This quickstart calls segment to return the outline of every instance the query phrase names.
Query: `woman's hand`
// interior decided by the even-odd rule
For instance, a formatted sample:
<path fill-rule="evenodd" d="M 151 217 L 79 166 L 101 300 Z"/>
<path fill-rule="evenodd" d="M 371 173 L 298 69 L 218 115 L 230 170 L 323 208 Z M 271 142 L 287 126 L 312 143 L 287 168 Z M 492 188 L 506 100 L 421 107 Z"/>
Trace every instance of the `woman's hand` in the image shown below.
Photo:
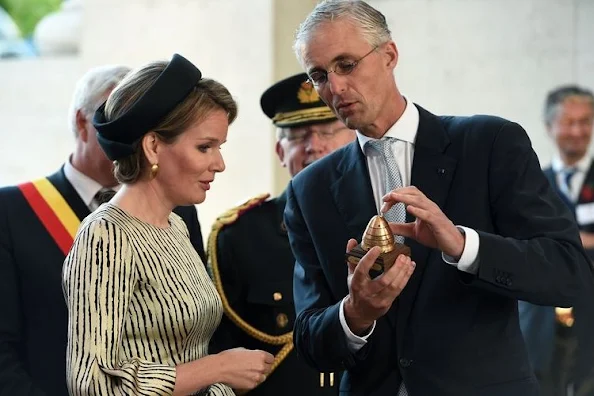
<path fill-rule="evenodd" d="M 262 383 L 270 372 L 274 360 L 274 356 L 267 352 L 260 350 L 250 350 L 243 348 L 235 348 L 218 353 L 217 356 L 219 361 L 222 378 L 220 382 L 224 383 L 234 389 L 241 390 L 250 390 Z"/>

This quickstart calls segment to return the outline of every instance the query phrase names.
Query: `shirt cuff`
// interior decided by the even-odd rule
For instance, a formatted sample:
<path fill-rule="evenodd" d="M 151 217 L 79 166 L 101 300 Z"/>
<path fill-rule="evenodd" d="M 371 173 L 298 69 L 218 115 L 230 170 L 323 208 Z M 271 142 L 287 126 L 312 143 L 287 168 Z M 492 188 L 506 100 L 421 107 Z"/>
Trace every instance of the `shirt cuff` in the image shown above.
<path fill-rule="evenodd" d="M 373 332 L 376 324 L 375 320 L 369 332 L 364 337 L 360 337 L 352 333 L 347 324 L 344 313 L 344 306 L 345 298 L 340 302 L 339 313 L 339 320 L 343 330 L 347 339 L 347 345 L 350 352 L 354 353 L 360 350 L 364 346 L 365 346 L 369 337 Z"/>
<path fill-rule="evenodd" d="M 457 261 L 452 257 L 447 255 L 442 252 L 442 259 L 447 263 L 456 267 L 461 271 L 477 275 L 479 267 L 479 260 L 478 256 L 480 240 L 477 232 L 473 229 L 461 226 L 457 226 L 458 230 L 465 236 L 465 246 L 459 261 Z"/>

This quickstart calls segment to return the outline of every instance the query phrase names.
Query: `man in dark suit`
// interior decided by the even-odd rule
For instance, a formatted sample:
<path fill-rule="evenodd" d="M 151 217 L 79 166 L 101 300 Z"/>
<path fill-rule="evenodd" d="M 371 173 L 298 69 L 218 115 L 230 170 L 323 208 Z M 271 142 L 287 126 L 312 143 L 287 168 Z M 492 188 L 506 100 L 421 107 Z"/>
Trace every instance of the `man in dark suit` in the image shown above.
<path fill-rule="evenodd" d="M 393 73 L 399 56 L 383 14 L 361 1 L 333 1 L 320 2 L 299 28 L 294 46 L 298 57 L 321 97 L 347 126 L 357 130 L 357 141 L 311 165 L 291 181 L 287 190 L 285 221 L 295 258 L 294 295 L 297 314 L 293 337 L 297 351 L 314 367 L 322 371 L 346 369 L 339 389 L 346 395 L 476 396 L 525 396 L 538 394 L 538 385 L 531 369 L 518 323 L 517 299 L 559 306 L 572 306 L 585 282 L 592 283 L 592 275 L 572 216 L 545 179 L 525 131 L 517 124 L 493 116 L 437 117 L 400 94 Z M 356 266 L 345 264 L 345 251 L 353 249 L 370 219 L 381 211 L 390 222 L 391 231 L 412 248 L 412 259 L 401 254 L 392 267 L 373 280 L 368 273 L 380 251 L 372 247 Z"/>
<path fill-rule="evenodd" d="M 548 134 L 554 141 L 557 151 L 550 166 L 543 170 L 554 189 L 576 218 L 580 232 L 581 242 L 591 258 L 594 251 L 594 168 L 592 158 L 588 153 L 592 135 L 594 118 L 594 97 L 591 91 L 574 85 L 557 87 L 547 95 L 544 108 L 544 120 Z M 540 382 L 543 395 L 566 395 L 575 393 L 575 385 L 579 385 L 594 366 L 592 344 L 594 340 L 591 323 L 594 316 L 594 303 L 588 303 L 588 299 L 583 299 L 584 303 L 576 307 L 577 313 L 571 308 L 557 308 L 550 306 L 540 306 L 523 301 L 519 301 L 520 324 L 526 343 L 531 363 Z M 583 331 L 585 335 L 578 340 L 578 335 Z"/>
<path fill-rule="evenodd" d="M 338 395 L 339 373 L 316 371 L 305 364 L 293 350 L 292 331 L 295 318 L 292 285 L 294 261 L 283 220 L 286 198 L 284 193 L 278 197 L 268 200 L 268 193 L 255 198 L 238 207 L 232 209 L 218 218 L 209 239 L 209 267 L 220 295 L 224 297 L 225 315 L 211 341 L 211 348 L 214 353 L 237 347 L 265 350 L 276 355 L 275 368 L 266 381 L 250 392 L 250 395 Z M 348 129 L 320 99 L 316 91 L 307 81 L 307 74 L 301 73 L 278 82 L 266 90 L 261 98 L 261 108 L 277 128 L 276 152 L 283 166 L 288 169 L 292 177 L 318 159 L 354 140 L 354 131 Z"/>
<path fill-rule="evenodd" d="M 113 165 L 107 158 L 98 144 L 95 130 L 91 123 L 93 113 L 106 99 L 115 86 L 130 71 L 126 66 L 103 66 L 91 70 L 78 81 L 72 100 L 69 119 L 76 141 L 75 150 L 62 168 L 51 176 L 28 183 L 0 189 L 0 395 L 67 396 L 66 379 L 67 312 L 61 285 L 62 265 L 80 221 L 99 205 L 104 198 L 110 196 L 108 189 L 117 188 L 117 183 L 113 175 Z M 203 245 L 195 207 L 183 207 L 176 212 L 184 217 L 197 250 L 204 257 Z"/>

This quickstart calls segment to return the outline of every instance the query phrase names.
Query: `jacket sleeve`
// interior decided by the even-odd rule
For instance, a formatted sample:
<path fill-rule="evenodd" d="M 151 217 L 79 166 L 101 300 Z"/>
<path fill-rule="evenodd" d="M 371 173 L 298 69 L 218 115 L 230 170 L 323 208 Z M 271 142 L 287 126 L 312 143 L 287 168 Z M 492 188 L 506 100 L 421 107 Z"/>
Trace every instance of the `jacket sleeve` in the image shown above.
<path fill-rule="evenodd" d="M 471 280 L 471 284 L 515 299 L 527 301 L 539 305 L 572 306 L 577 300 L 586 283 L 593 283 L 592 268 L 580 241 L 577 226 L 570 211 L 557 195 L 544 175 L 525 131 L 518 124 L 507 122 L 500 130 L 493 143 L 490 155 L 489 180 L 489 196 L 494 228 L 492 233 L 478 230 L 480 239 L 478 276 Z"/>
<path fill-rule="evenodd" d="M 327 282 L 304 218 L 301 211 L 292 181 L 287 190 L 287 204 L 285 210 L 285 223 L 289 232 L 291 246 L 296 259 L 294 270 L 294 298 L 297 317 L 295 322 L 293 338 L 296 349 L 309 365 L 322 372 L 348 369 L 356 372 L 357 364 L 366 359 L 371 353 L 374 359 L 389 358 L 380 353 L 392 351 L 391 347 L 387 345 L 393 338 L 388 324 L 384 318 L 377 321 L 373 337 L 368 338 L 368 343 L 361 349 L 354 353 L 349 350 L 345 333 L 340 323 L 339 316 L 340 301 L 336 301 L 332 294 Z M 383 340 L 384 344 L 382 348 L 378 348 L 378 343 L 374 339 Z M 335 265 L 345 265 L 343 262 Z"/>
<path fill-rule="evenodd" d="M 22 355 L 24 347 L 22 320 L 22 311 L 16 263 L 13 257 L 8 226 L 6 219 L 4 215 L 0 219 L 0 350 L 0 394 L 31 396 L 45 396 L 44 392 L 36 387 L 26 368 Z"/>

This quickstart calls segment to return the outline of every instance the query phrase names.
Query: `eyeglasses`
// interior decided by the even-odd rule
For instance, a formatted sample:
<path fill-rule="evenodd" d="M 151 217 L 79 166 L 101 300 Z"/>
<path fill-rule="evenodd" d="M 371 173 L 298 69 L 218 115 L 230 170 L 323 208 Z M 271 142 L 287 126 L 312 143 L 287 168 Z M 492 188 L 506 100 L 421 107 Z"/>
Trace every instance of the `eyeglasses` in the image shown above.
<path fill-rule="evenodd" d="M 332 69 L 327 70 L 315 70 L 308 75 L 311 82 L 314 86 L 318 86 L 327 82 L 329 74 L 334 72 L 338 75 L 347 75 L 353 72 L 353 71 L 362 60 L 376 50 L 379 46 L 374 46 L 372 50 L 367 53 L 357 60 L 338 60 Z"/>
<path fill-rule="evenodd" d="M 290 142 L 295 144 L 304 142 L 314 134 L 317 134 L 320 139 L 326 141 L 330 140 L 336 136 L 340 132 L 348 130 L 349 129 L 345 127 L 341 127 L 333 130 L 329 129 L 316 130 L 318 131 L 307 129 L 300 129 L 295 131 L 291 130 L 287 131 L 284 137 Z"/>

